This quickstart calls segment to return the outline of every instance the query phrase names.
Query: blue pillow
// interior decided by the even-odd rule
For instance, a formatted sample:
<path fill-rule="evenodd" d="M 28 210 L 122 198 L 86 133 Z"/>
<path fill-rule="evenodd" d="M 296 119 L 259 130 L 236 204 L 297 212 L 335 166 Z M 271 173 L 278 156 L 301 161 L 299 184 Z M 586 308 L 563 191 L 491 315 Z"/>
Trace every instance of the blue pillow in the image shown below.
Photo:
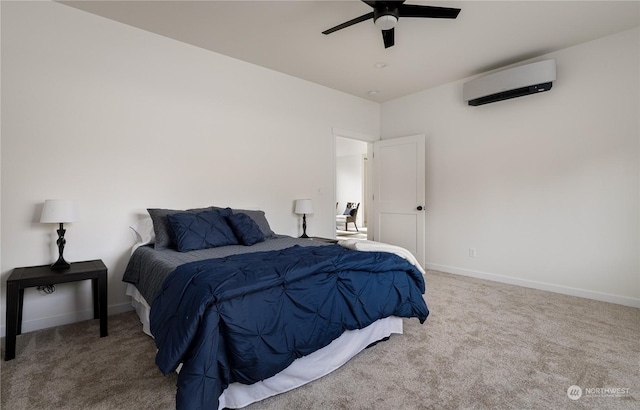
<path fill-rule="evenodd" d="M 235 213 L 227 217 L 230 226 L 239 242 L 244 245 L 249 246 L 265 240 L 265 236 L 257 223 L 248 215 L 244 213 Z"/>
<path fill-rule="evenodd" d="M 196 213 L 207 210 L 212 210 L 215 208 L 209 207 L 207 208 L 203 208 L 183 210 L 178 210 L 158 208 L 149 208 L 148 212 L 152 220 L 155 237 L 154 248 L 158 250 L 163 249 L 171 248 L 175 247 L 172 241 L 172 234 L 170 226 L 167 219 L 167 215 L 171 214 L 187 212 Z"/>
<path fill-rule="evenodd" d="M 238 244 L 236 237 L 227 222 L 225 216 L 231 214 L 230 210 L 223 210 L 209 210 L 196 213 L 190 213 L 186 212 L 167 215 L 167 218 L 172 231 L 173 241 L 176 245 L 178 251 L 182 252 Z"/>

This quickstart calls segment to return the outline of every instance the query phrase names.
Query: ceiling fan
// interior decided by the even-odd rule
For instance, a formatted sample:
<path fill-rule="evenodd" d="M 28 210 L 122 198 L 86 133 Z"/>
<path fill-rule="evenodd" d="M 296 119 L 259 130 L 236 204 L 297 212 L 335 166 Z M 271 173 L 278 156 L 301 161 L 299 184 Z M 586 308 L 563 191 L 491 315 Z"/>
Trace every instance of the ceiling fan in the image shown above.
<path fill-rule="evenodd" d="M 376 26 L 382 30 L 383 41 L 386 49 L 394 45 L 394 29 L 400 17 L 442 18 L 447 19 L 455 19 L 461 10 L 456 8 L 450 8 L 416 5 L 411 5 L 403 4 L 405 0 L 377 0 L 371 1 L 361 0 L 365 3 L 373 8 L 373 12 L 363 15 L 324 31 L 322 33 L 326 35 L 358 23 L 371 19 L 373 19 Z"/>

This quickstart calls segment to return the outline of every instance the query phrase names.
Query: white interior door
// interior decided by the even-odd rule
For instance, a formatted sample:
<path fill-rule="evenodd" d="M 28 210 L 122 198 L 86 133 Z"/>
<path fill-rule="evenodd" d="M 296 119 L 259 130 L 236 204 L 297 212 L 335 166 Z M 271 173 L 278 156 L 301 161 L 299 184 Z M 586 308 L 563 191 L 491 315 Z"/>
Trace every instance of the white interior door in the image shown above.
<path fill-rule="evenodd" d="M 425 230 L 425 135 L 414 136 L 378 141 L 374 142 L 374 154 L 373 158 L 374 176 L 374 193 L 373 197 L 374 211 L 373 240 L 403 247 L 410 251 L 424 267 L 425 260 L 425 246 L 424 242 Z"/>

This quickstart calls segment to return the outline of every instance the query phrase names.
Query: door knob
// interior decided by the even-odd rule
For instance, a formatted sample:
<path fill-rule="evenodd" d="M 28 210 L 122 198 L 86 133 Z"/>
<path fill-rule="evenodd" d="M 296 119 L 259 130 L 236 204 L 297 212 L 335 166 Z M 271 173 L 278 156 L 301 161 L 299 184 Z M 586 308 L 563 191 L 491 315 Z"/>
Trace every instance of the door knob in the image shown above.
<path fill-rule="evenodd" d="M 417 206 L 416 210 L 417 209 L 419 211 L 423 210 L 423 206 Z"/>

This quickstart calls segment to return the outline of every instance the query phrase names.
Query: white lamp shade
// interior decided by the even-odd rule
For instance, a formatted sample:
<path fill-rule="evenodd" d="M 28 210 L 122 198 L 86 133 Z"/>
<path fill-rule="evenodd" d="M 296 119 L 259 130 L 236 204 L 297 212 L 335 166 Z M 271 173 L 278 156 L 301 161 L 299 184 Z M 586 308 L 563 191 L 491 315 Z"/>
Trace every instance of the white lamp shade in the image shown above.
<path fill-rule="evenodd" d="M 297 199 L 295 205 L 295 211 L 293 211 L 297 214 L 312 214 L 313 212 L 312 200 L 310 199 Z"/>
<path fill-rule="evenodd" d="M 40 222 L 43 223 L 65 223 L 78 221 L 77 208 L 74 201 L 66 200 L 46 200 L 42 212 Z"/>

